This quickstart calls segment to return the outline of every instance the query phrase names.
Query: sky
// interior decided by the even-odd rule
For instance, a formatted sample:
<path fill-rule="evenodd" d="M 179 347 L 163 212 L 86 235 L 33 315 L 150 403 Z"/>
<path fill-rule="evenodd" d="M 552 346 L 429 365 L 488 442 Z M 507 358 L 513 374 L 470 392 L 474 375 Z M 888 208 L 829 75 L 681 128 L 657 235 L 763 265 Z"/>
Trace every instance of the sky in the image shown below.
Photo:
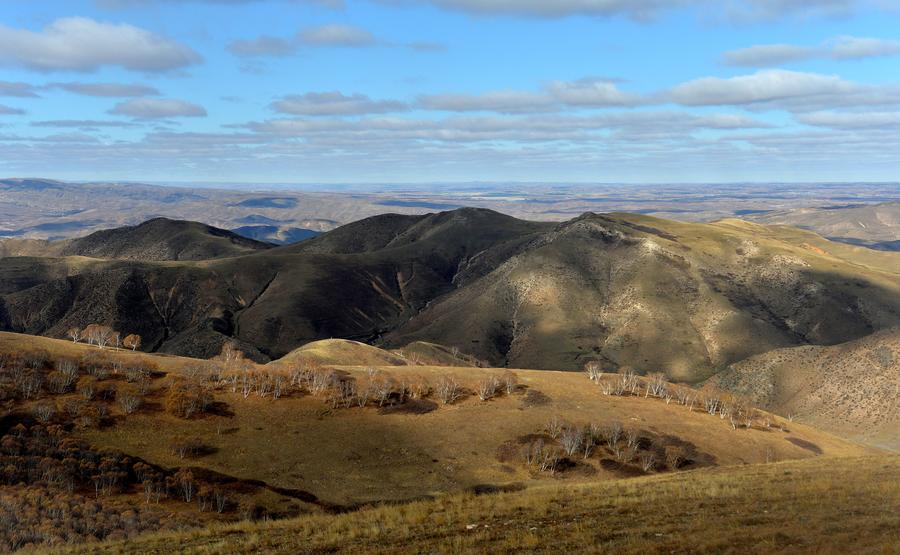
<path fill-rule="evenodd" d="M 889 0 L 47 0 L 0 0 L 0 177 L 26 176 L 88 181 L 327 184 L 469 182 L 640 183 L 897 181 L 900 167 L 900 2 Z"/>

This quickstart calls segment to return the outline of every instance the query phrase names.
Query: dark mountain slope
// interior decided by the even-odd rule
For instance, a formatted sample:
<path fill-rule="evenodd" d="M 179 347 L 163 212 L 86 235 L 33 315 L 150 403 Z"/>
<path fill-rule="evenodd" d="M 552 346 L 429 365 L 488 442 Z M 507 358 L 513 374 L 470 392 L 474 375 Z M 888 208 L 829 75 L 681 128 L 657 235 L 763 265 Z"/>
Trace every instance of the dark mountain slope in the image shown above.
<path fill-rule="evenodd" d="M 697 381 L 741 359 L 776 348 L 806 344 L 827 345 L 862 337 L 880 329 L 900 325 L 900 255 L 831 243 L 811 233 L 784 227 L 768 227 L 736 220 L 707 224 L 687 224 L 641 216 L 588 214 L 564 224 L 529 223 L 486 210 L 464 209 L 422 216 L 381 216 L 357 222 L 302 243 L 215 260 L 154 262 L 81 258 L 0 258 L 0 319 L 3 329 L 60 337 L 70 327 L 100 322 L 143 335 L 148 349 L 206 357 L 217 352 L 225 340 L 232 337 L 259 360 L 277 358 L 314 339 L 344 338 L 401 346 L 420 340 L 453 346 L 497 365 L 577 370 L 588 360 L 601 360 L 610 370 L 629 365 L 643 371 L 663 371 L 680 380 Z"/>
<path fill-rule="evenodd" d="M 481 278 L 438 301 L 386 337 L 386 344 L 396 346 L 416 340 L 439 340 L 495 364 L 516 367 L 578 369 L 588 360 L 600 360 L 610 369 L 631 365 L 642 371 L 664 371 L 677 379 L 695 381 L 748 356 L 788 345 L 831 344 L 866 335 L 872 331 L 900 323 L 900 256 L 868 251 L 865 261 L 878 260 L 879 267 L 867 267 L 851 259 L 856 249 L 832 244 L 810 233 L 793 230 L 794 236 L 780 237 L 785 231 L 742 222 L 722 222 L 710 225 L 679 223 L 642 216 L 589 214 L 561 225 Z"/>
<path fill-rule="evenodd" d="M 85 237 L 71 240 L 61 249 L 61 256 L 85 256 L 97 258 L 152 261 L 157 260 L 202 260 L 236 256 L 270 248 L 270 244 L 246 238 L 232 232 L 193 222 L 156 218 L 135 226 L 95 232 Z"/>
<path fill-rule="evenodd" d="M 208 356 L 216 352 L 228 337 L 235 337 L 260 359 L 278 357 L 311 340 L 338 337 L 371 340 L 404 322 L 436 298 L 452 290 L 460 274 L 479 276 L 522 247 L 548 227 L 544 224 L 521 222 L 490 211 L 472 210 L 420 219 L 394 247 L 377 249 L 377 243 L 368 244 L 372 251 L 343 255 L 346 250 L 360 250 L 351 243 L 358 234 L 343 234 L 309 250 L 303 246 L 319 239 L 239 257 L 205 261 L 158 263 L 90 260 L 82 258 L 8 258 L 0 260 L 0 289 L 3 293 L 5 329 L 60 337 L 69 326 L 82 326 L 92 322 L 108 322 L 125 331 L 142 333 L 146 345 L 165 352 Z M 354 227 L 372 227 L 371 222 L 354 223 Z M 381 235 L 395 237 L 393 228 Z"/>

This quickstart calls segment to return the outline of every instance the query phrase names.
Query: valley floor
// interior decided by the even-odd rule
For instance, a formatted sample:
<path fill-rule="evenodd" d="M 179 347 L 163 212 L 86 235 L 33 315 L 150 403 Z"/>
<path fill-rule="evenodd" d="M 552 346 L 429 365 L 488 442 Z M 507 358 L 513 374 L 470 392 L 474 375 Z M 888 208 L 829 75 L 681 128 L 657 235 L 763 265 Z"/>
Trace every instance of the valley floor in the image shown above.
<path fill-rule="evenodd" d="M 511 493 L 455 495 L 401 505 L 385 506 L 337 515 L 315 515 L 267 523 L 241 523 L 188 531 L 143 536 L 133 540 L 47 550 L 41 553 L 513 553 L 523 552 L 708 553 L 897 553 L 900 548 L 900 455 L 845 458 L 823 457 L 798 461 L 701 469 L 694 471 L 588 484 L 545 485 Z"/>

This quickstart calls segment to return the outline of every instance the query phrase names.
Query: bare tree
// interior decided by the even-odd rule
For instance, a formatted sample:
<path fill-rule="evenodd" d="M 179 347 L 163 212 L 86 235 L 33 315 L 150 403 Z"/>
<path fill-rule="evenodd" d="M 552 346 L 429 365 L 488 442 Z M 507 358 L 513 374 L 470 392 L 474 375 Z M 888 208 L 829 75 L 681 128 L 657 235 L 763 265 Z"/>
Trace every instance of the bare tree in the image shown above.
<path fill-rule="evenodd" d="M 96 325 L 93 331 L 94 335 L 94 342 L 96 346 L 102 349 L 109 345 L 111 341 L 113 341 L 116 333 L 112 328 L 102 325 Z"/>
<path fill-rule="evenodd" d="M 494 375 L 489 375 L 482 378 L 479 382 L 477 387 L 477 391 L 480 401 L 486 401 L 494 397 L 500 384 L 500 380 Z"/>
<path fill-rule="evenodd" d="M 668 383 L 665 374 L 661 373 L 656 373 L 651 376 L 647 386 L 648 394 L 658 397 L 664 397 L 667 391 Z"/>
<path fill-rule="evenodd" d="M 516 374 L 510 371 L 506 371 L 501 378 L 502 384 L 507 394 L 508 395 L 512 395 L 517 390 L 518 386 L 518 378 Z"/>
<path fill-rule="evenodd" d="M 602 369 L 600 363 L 597 361 L 587 361 L 584 366 L 584 370 L 587 374 L 590 380 L 593 382 L 599 383 L 599 382 L 602 377 Z"/>
<path fill-rule="evenodd" d="M 635 394 L 639 385 L 640 381 L 636 373 L 631 369 L 626 367 L 620 370 L 618 378 L 614 392 L 616 395 Z"/>
<path fill-rule="evenodd" d="M 82 333 L 83 333 L 81 329 L 77 327 L 71 327 L 67 332 L 67 336 L 73 340 L 73 343 L 78 343 L 83 337 Z"/>
<path fill-rule="evenodd" d="M 142 399 L 138 393 L 138 392 L 130 388 L 121 388 L 117 394 L 117 400 L 123 412 L 127 415 L 133 414 L 142 405 Z"/>
<path fill-rule="evenodd" d="M 133 351 L 133 352 L 140 348 L 142 339 L 140 335 L 134 334 L 128 334 L 124 339 L 122 343 L 124 347 L 129 349 Z"/>
<path fill-rule="evenodd" d="M 676 470 L 684 464 L 685 458 L 685 453 L 682 447 L 674 445 L 670 445 L 665 448 L 666 463 L 672 470 Z"/>
<path fill-rule="evenodd" d="M 444 375 L 440 377 L 435 387 L 435 391 L 442 403 L 446 405 L 451 404 L 460 399 L 463 394 L 463 390 L 459 383 L 451 376 Z"/>
<path fill-rule="evenodd" d="M 414 399 L 422 399 L 428 396 L 431 392 L 431 386 L 425 379 L 420 376 L 417 376 L 408 382 L 408 389 L 410 397 Z"/>
<path fill-rule="evenodd" d="M 614 451 L 617 449 L 618 444 L 622 437 L 623 433 L 623 425 L 619 422 L 613 422 L 608 426 L 604 435 L 605 435 L 607 446 Z"/>
<path fill-rule="evenodd" d="M 641 468 L 646 472 L 650 472 L 655 468 L 656 464 L 656 457 L 654 453 L 648 451 L 641 454 L 640 459 L 641 464 Z"/>
<path fill-rule="evenodd" d="M 626 445 L 629 449 L 637 449 L 640 442 L 640 435 L 638 431 L 634 429 L 630 429 L 625 433 Z"/>
<path fill-rule="evenodd" d="M 523 455 L 527 465 L 535 465 L 540 463 L 543 459 L 544 445 L 543 439 L 538 439 L 527 444 L 523 450 Z"/>
<path fill-rule="evenodd" d="M 572 456 L 581 449 L 584 438 L 584 429 L 578 426 L 570 425 L 569 426 L 565 426 L 560 435 L 560 442 L 567 456 Z"/>
<path fill-rule="evenodd" d="M 87 378 L 81 385 L 79 388 L 79 393 L 85 401 L 89 401 L 93 400 L 95 392 L 95 382 L 93 378 Z"/>
<path fill-rule="evenodd" d="M 554 439 L 559 438 L 563 431 L 566 426 L 566 422 L 560 416 L 556 415 L 551 417 L 545 427 L 545 430 L 550 437 Z"/>
<path fill-rule="evenodd" d="M 543 472 L 555 473 L 561 458 L 560 453 L 555 449 L 551 448 L 549 449 L 544 449 L 540 463 L 540 470 Z"/>
<path fill-rule="evenodd" d="M 332 384 L 335 375 L 333 370 L 321 369 L 317 369 L 312 372 L 310 391 L 316 395 L 324 393 Z"/>
<path fill-rule="evenodd" d="M 54 404 L 48 403 L 44 403 L 34 406 L 33 412 L 38 421 L 45 424 L 49 422 L 52 418 L 56 412 L 56 408 Z"/>

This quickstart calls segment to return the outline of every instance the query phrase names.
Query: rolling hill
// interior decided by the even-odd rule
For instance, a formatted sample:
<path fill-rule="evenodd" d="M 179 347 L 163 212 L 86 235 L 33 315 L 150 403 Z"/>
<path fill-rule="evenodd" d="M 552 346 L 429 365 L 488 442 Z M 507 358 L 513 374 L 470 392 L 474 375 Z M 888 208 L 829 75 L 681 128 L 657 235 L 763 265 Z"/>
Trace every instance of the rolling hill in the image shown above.
<path fill-rule="evenodd" d="M 70 256 L 141 261 L 203 260 L 238 256 L 273 247 L 271 243 L 265 243 L 224 230 L 194 222 L 172 220 L 165 218 L 155 218 L 138 225 L 94 232 L 84 237 L 69 240 L 51 241 L 23 239 L 10 239 L 0 240 L 0 254 L 7 257 L 12 256 L 64 257 Z"/>
<path fill-rule="evenodd" d="M 900 202 L 889 202 L 877 204 L 856 204 L 783 210 L 748 217 L 754 221 L 766 224 L 782 224 L 811 230 L 830 239 L 880 250 L 900 251 Z"/>
<path fill-rule="evenodd" d="M 832 345 L 900 324 L 900 255 L 829 242 L 812 233 L 733 220 L 707 224 L 690 224 L 628 214 L 586 215 L 560 224 L 528 222 L 483 209 L 461 209 L 419 216 L 383 215 L 356 222 L 301 243 L 215 260 L 143 261 L 76 257 L 11 257 L 0 260 L 0 326 L 7 330 L 61 337 L 69 327 L 100 321 L 143 336 L 148 350 L 203 357 L 213 356 L 230 338 L 258 361 L 277 359 L 312 340 L 343 337 L 398 349 L 416 341 L 440 343 L 499 366 L 574 370 L 595 359 L 611 370 L 628 365 L 642 372 L 659 370 L 676 379 L 696 382 L 745 358 L 778 348 L 800 345 Z"/>
<path fill-rule="evenodd" d="M 805 346 L 780 349 L 754 356 L 733 365 L 712 379 L 717 385 L 747 396 L 754 404 L 781 414 L 793 414 L 799 420 L 844 436 L 895 450 L 900 449 L 900 328 L 891 328 L 857 340 L 832 346 Z"/>

